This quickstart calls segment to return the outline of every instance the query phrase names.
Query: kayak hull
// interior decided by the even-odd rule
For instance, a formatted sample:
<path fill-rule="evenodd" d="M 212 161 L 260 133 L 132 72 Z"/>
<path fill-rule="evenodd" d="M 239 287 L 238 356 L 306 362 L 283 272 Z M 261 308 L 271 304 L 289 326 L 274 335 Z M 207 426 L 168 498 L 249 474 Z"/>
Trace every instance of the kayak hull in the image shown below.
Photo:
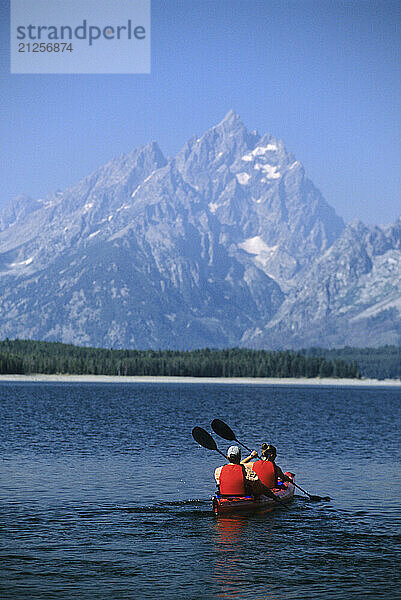
<path fill-rule="evenodd" d="M 213 497 L 212 502 L 213 510 L 216 515 L 233 514 L 237 513 L 257 511 L 263 509 L 268 510 L 280 505 L 281 502 L 286 504 L 292 500 L 295 492 L 295 487 L 291 482 L 287 482 L 278 488 L 272 490 L 279 502 L 268 496 L 262 495 L 257 499 L 251 496 L 229 496 L 221 497 L 218 493 Z M 293 478 L 293 474 L 287 473 L 287 474 Z"/>

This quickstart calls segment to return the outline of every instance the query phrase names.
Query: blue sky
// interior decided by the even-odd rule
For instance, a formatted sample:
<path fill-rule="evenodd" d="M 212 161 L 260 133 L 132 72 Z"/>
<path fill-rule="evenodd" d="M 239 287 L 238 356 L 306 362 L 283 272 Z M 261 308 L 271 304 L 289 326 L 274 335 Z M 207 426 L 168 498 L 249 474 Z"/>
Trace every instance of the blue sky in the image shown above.
<path fill-rule="evenodd" d="M 391 0 L 253 0 L 152 0 L 152 71 L 150 75 L 11 75 L 9 65 L 9 2 L 0 0 L 0 91 L 1 97 L 0 132 L 2 147 L 0 208 L 19 192 L 40 198 L 52 190 L 72 184 L 113 157 L 155 139 L 166 155 L 174 155 L 193 134 L 200 134 L 221 120 L 231 107 L 235 110 L 249 129 L 272 134 L 284 140 L 286 146 L 304 165 L 309 176 L 328 201 L 347 222 L 359 218 L 367 224 L 391 223 L 401 215 L 401 2 Z"/>

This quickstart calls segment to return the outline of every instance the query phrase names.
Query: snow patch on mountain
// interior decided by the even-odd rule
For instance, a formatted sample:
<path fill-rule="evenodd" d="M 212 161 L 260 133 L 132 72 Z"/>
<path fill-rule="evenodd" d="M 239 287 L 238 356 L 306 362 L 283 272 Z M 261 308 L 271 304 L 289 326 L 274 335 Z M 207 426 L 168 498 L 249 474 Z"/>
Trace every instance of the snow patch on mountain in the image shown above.
<path fill-rule="evenodd" d="M 265 174 L 268 179 L 277 179 L 281 177 L 281 173 L 278 171 L 278 167 L 273 165 L 256 163 L 253 169 L 261 171 Z"/>
<path fill-rule="evenodd" d="M 137 193 L 141 188 L 142 187 L 140 183 L 135 189 L 131 195 L 131 198 L 134 198 Z"/>
<path fill-rule="evenodd" d="M 17 267 L 26 266 L 32 263 L 34 259 L 34 257 L 30 257 L 24 261 L 14 262 L 9 265 L 13 268 Z"/>
<path fill-rule="evenodd" d="M 249 182 L 251 176 L 247 173 L 243 172 L 236 174 L 237 181 L 242 185 L 247 185 Z"/>
<path fill-rule="evenodd" d="M 278 245 L 272 246 L 268 246 L 263 239 L 259 236 L 255 236 L 247 239 L 237 246 L 249 254 L 250 254 L 255 256 L 255 260 L 264 267 L 266 267 L 271 259 L 274 255 L 278 249 Z"/>
<path fill-rule="evenodd" d="M 258 146 L 250 152 L 240 158 L 244 161 L 250 162 L 254 160 L 256 157 L 265 155 L 268 152 L 276 152 L 278 149 L 277 145 L 273 144 L 269 144 L 266 146 Z"/>

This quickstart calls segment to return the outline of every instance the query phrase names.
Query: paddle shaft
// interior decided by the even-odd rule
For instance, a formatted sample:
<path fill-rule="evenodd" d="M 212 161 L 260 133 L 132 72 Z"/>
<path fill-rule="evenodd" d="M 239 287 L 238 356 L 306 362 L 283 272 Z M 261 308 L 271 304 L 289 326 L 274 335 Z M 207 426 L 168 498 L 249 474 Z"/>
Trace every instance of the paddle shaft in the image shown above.
<path fill-rule="evenodd" d="M 222 437 L 229 440 L 235 441 L 246 449 L 250 452 L 252 452 L 248 447 L 237 439 L 234 433 L 230 427 L 220 419 L 215 419 L 212 423 L 212 427 L 215 432 Z M 298 485 L 292 481 L 295 487 L 302 491 L 304 494 L 308 495 L 311 500 L 318 500 L 316 501 L 324 500 L 328 501 L 331 497 L 321 497 L 316 495 L 312 495 Z"/>
<path fill-rule="evenodd" d="M 305 494 L 312 500 L 318 500 L 316 501 L 325 500 L 330 500 L 330 498 L 328 497 L 322 497 L 315 495 L 313 495 L 308 492 L 298 485 L 291 479 L 291 483 L 297 488 Z M 248 449 L 246 446 L 237 440 L 235 440 L 239 443 L 247 449 Z M 258 454 L 256 457 L 257 458 L 261 460 L 261 456 L 260 458 Z"/>
<path fill-rule="evenodd" d="M 211 450 L 216 451 L 220 454 L 227 460 L 227 458 L 222 451 L 219 450 L 215 442 L 208 432 L 202 428 L 196 426 L 192 431 L 192 435 L 197 443 L 207 449 Z M 271 490 L 266 490 L 266 495 L 287 509 L 289 508 L 279 499 L 276 496 Z"/>
<path fill-rule="evenodd" d="M 300 486 L 298 485 L 294 482 L 293 482 L 295 487 L 297 488 L 305 494 L 309 496 L 309 497 L 313 496 L 305 490 Z"/>
<path fill-rule="evenodd" d="M 295 487 L 302 491 L 305 494 L 313 501 L 329 501 L 332 499 L 328 496 L 322 497 L 317 495 L 313 495 L 308 492 L 298 485 L 293 482 Z"/>
<path fill-rule="evenodd" d="M 237 443 L 244 447 L 247 451 L 251 453 L 252 451 L 251 449 L 246 446 L 246 445 L 241 442 L 236 438 L 234 438 Z"/>

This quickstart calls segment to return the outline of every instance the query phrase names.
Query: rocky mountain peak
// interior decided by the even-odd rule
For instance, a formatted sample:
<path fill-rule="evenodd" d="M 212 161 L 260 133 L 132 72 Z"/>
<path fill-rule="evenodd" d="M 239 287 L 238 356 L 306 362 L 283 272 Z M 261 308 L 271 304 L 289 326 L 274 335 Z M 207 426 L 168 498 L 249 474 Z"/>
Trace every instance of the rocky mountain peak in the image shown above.
<path fill-rule="evenodd" d="M 210 129 L 223 133 L 221 135 L 230 136 L 241 133 L 241 132 L 248 133 L 246 128 L 239 115 L 235 111 L 231 109 L 219 123 Z"/>
<path fill-rule="evenodd" d="M 12 199 L 10 203 L 4 207 L 0 213 L 0 231 L 3 231 L 18 222 L 27 218 L 29 214 L 41 207 L 42 200 L 34 200 L 29 196 L 25 194 L 20 194 L 20 195 Z"/>
<path fill-rule="evenodd" d="M 155 141 L 113 159 L 66 190 L 55 192 L 37 201 L 23 195 L 13 200 L 0 216 L 0 336 L 46 339 L 100 346 L 148 348 L 194 348 L 204 346 L 249 345 L 263 347 L 296 347 L 310 344 L 333 345 L 365 337 L 372 342 L 372 323 L 381 323 L 380 340 L 401 340 L 399 310 L 401 306 L 401 219 L 388 228 L 367 228 L 361 221 L 346 226 L 309 179 L 301 162 L 288 152 L 283 142 L 271 135 L 248 130 L 232 109 L 222 120 L 199 137 L 192 137 L 176 156 L 167 160 Z"/>

